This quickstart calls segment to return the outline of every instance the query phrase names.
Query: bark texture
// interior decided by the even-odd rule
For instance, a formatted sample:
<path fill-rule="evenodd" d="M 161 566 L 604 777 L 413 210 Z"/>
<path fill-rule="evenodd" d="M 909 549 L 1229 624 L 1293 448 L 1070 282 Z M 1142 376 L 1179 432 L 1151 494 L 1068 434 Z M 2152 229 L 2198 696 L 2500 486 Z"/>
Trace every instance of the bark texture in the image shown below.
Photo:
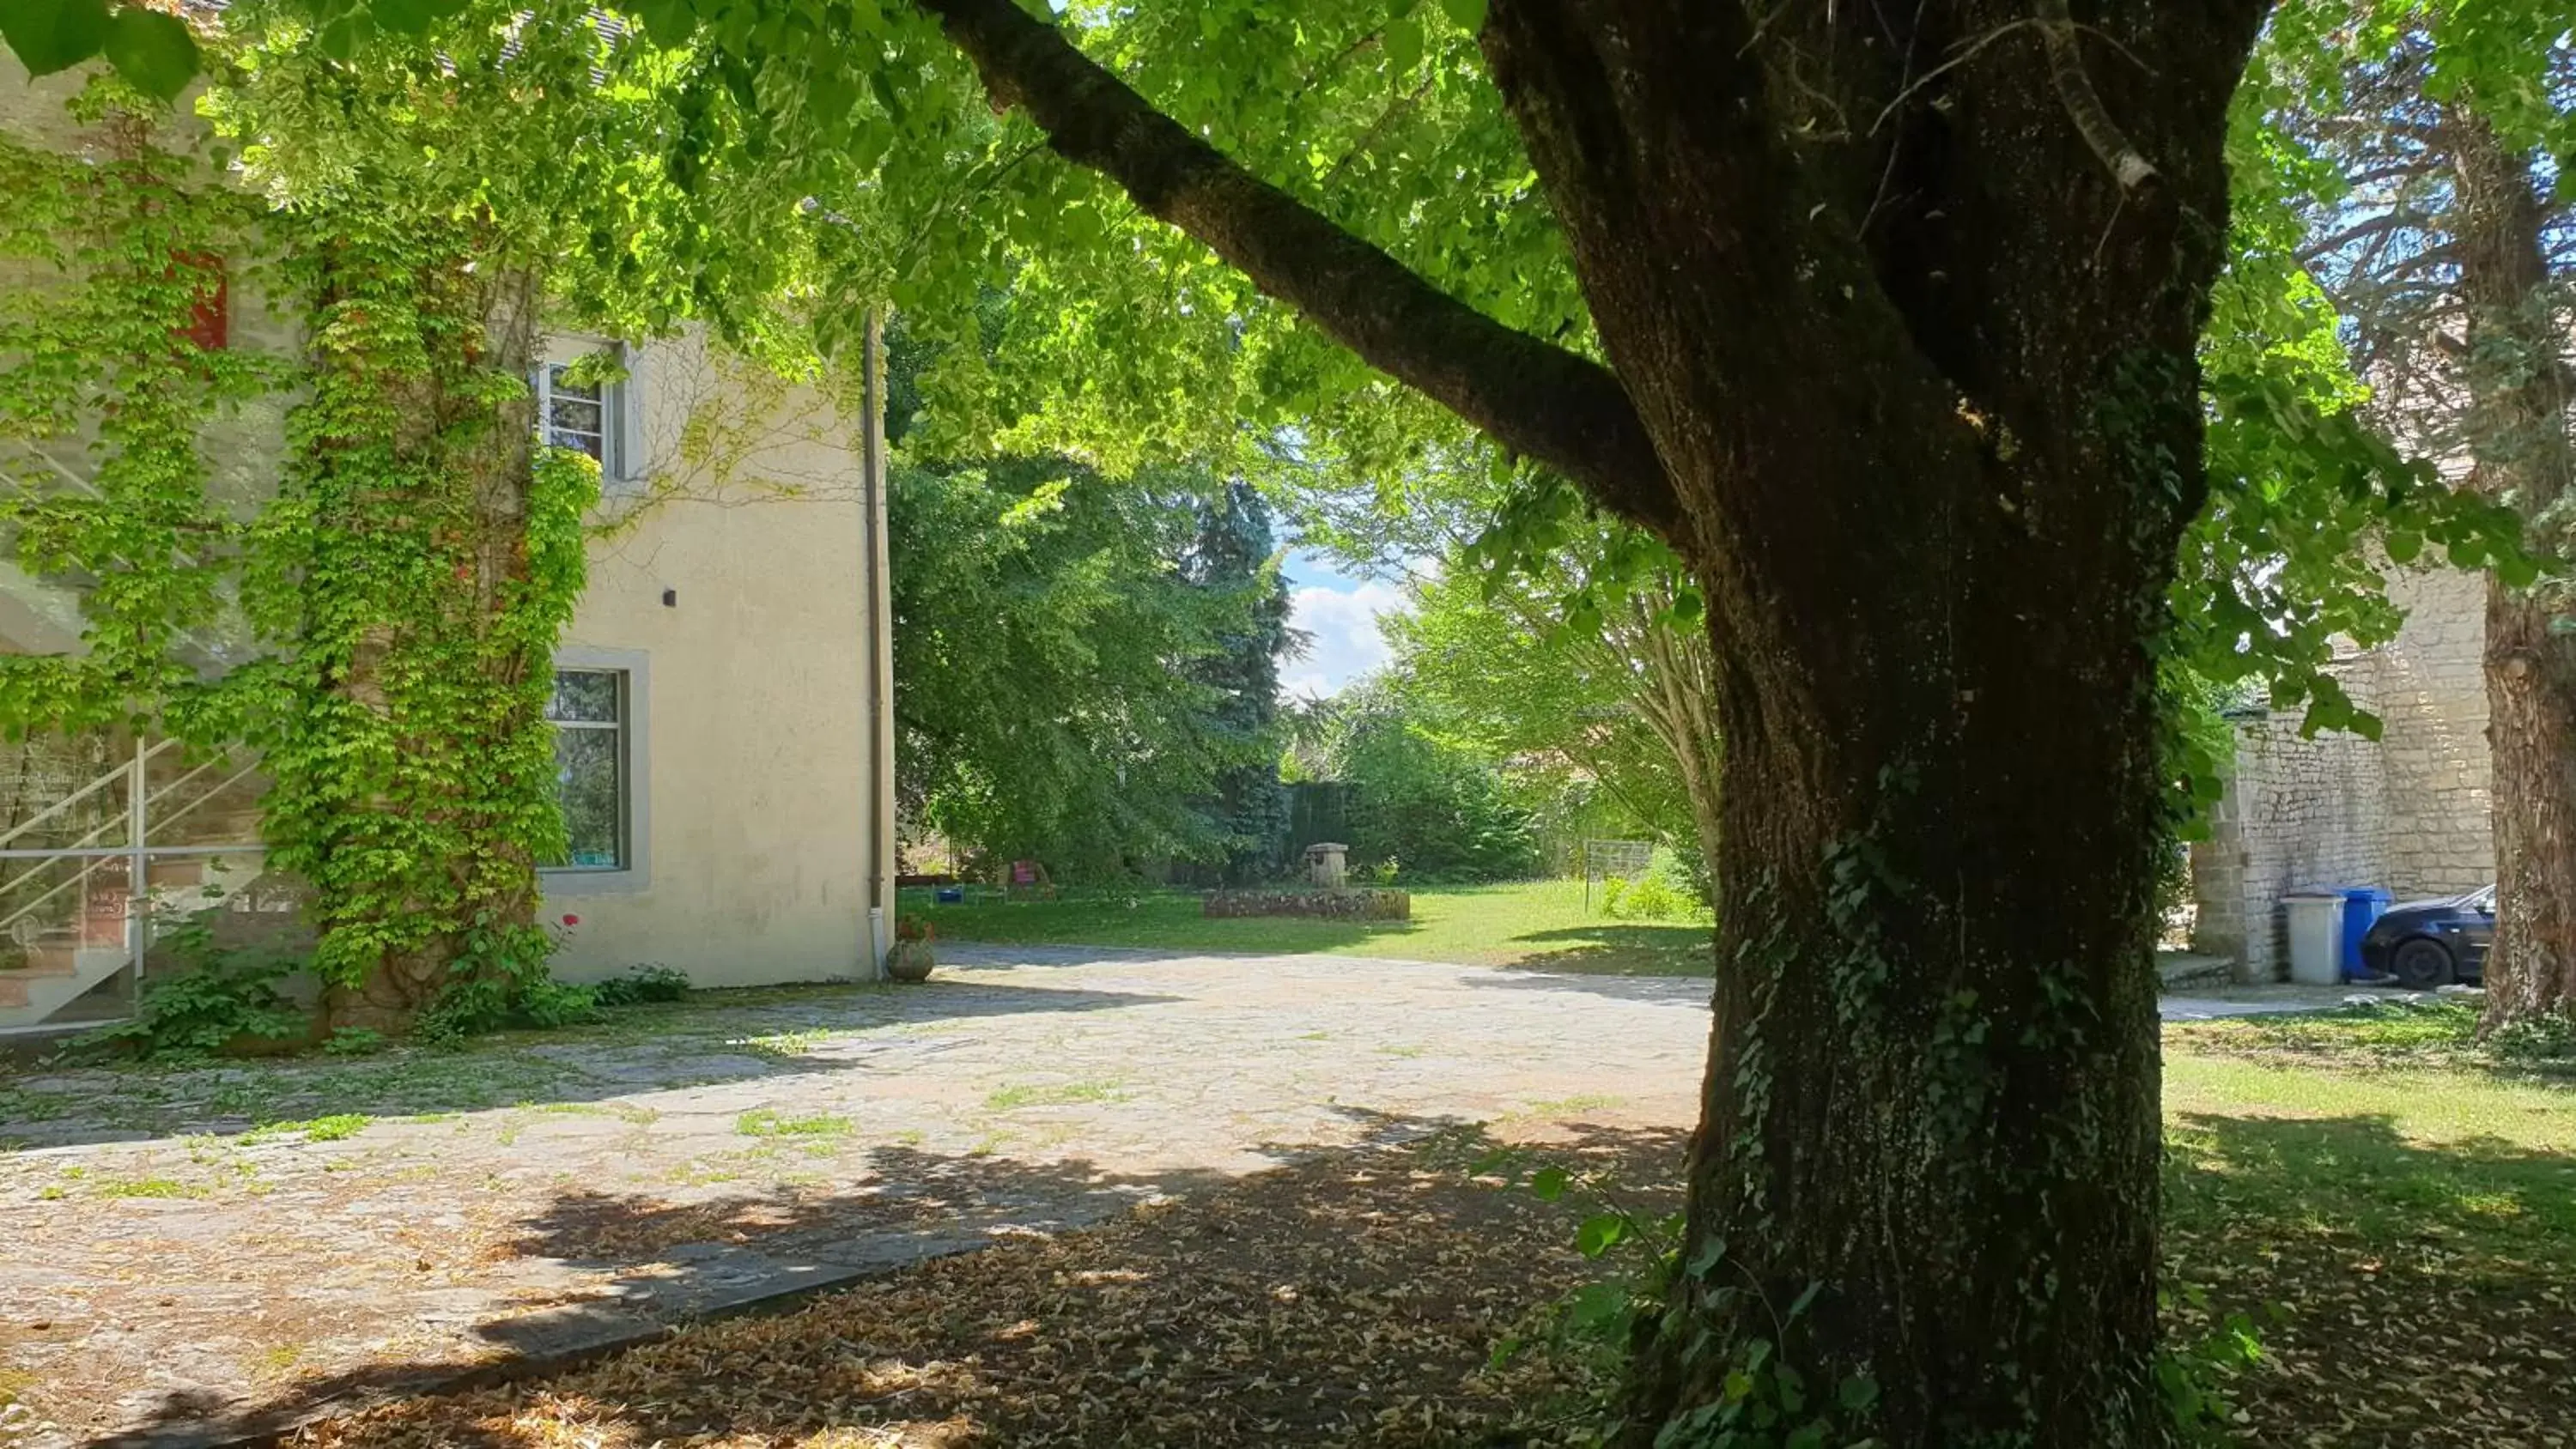
<path fill-rule="evenodd" d="M 2576 635 L 2552 627 L 2567 605 L 2563 581 L 2521 590 L 2492 575 L 2487 584 L 2485 673 L 2492 771 L 2492 820 L 2498 891 L 2495 939 L 2485 966 L 2487 1029 L 2541 1014 L 2576 1016 Z M 2467 107 L 2454 107 L 2444 121 L 2458 183 L 2453 238 L 2469 329 L 2470 444 L 2480 485 L 2510 500 L 2538 547 L 2549 548 L 2576 485 L 2576 442 L 2570 439 L 2571 397 L 2564 330 L 2550 307 L 2542 205 L 2533 187 L 2531 158 L 2508 146 Z"/>
<path fill-rule="evenodd" d="M 1792 1365 L 1812 1407 L 1855 1385 L 1832 1442 L 2119 1446 L 2162 1442 L 2162 1409 L 2151 1386 L 2159 1122 L 2152 951 L 2157 739 L 2150 658 L 2179 534 L 2203 496 L 2194 344 L 2225 232 L 2224 112 L 2263 9 L 2257 0 L 2078 7 L 1975 3 L 1763 7 L 1697 0 L 1492 0 L 1478 40 L 1569 242 L 1615 386 L 1654 457 L 1646 463 L 1584 365 L 1498 429 L 1486 361 L 1534 346 L 1368 314 L 1385 257 L 1350 258 L 1309 240 L 1330 222 L 1237 171 L 1004 0 L 920 0 L 976 62 L 997 99 L 1027 106 L 1069 158 L 1099 168 L 1383 368 L 1665 533 L 1708 588 L 1717 682 L 1719 977 L 1681 1280 L 1643 1348 L 1631 1433 L 1637 1443 L 1713 1443 L 1745 1381 L 1774 1394 Z"/>

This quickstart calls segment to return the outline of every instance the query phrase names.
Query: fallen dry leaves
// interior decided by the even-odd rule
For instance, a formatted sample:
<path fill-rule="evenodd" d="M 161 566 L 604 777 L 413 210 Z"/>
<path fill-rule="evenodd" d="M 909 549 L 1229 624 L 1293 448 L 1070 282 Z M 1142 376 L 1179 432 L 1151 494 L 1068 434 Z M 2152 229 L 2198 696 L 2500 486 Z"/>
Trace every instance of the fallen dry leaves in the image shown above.
<path fill-rule="evenodd" d="M 1491 1350 L 1596 1271 L 1568 1246 L 1576 1208 L 1465 1181 L 1450 1150 L 1371 1149 L 1322 1157 L 1221 1191 L 1156 1205 L 1086 1233 L 1012 1239 L 988 1251 L 926 1265 L 776 1317 L 732 1320 L 545 1380 L 407 1402 L 308 1429 L 295 1441 L 312 1449 L 682 1449 L 893 1449 L 1153 1445 L 1547 1445 L 1574 1436 L 1573 1410 L 1605 1386 L 1597 1360 L 1540 1346 L 1494 1368 Z M 2261 1321 L 2264 1359 L 2227 1386 L 2244 1413 L 2235 1437 L 2279 1449 L 2576 1449 L 2576 1282 L 2425 1240 L 2402 1246 L 2286 1221 L 2232 1220 L 2186 1210 L 2167 1225 L 2175 1273 L 2207 1290 L 2206 1306 L 2176 1305 L 2173 1329 L 2195 1335 L 2228 1309 L 2290 1304 L 2286 1321 Z M 1594 1132 L 1581 1148 L 1651 1199 L 1670 1200 L 1681 1155 L 1673 1134 Z"/>
<path fill-rule="evenodd" d="M 2424 1241 L 2394 1253 L 2349 1233 L 2304 1233 L 2296 1225 L 2253 1222 L 2232 1227 L 2187 1222 L 2168 1227 L 2168 1248 L 2208 1290 L 2207 1307 L 2176 1306 L 2174 1327 L 2185 1333 L 2203 1332 L 2214 1315 L 2243 1310 L 2256 1320 L 2263 1359 L 2227 1390 L 2246 1420 L 2237 1431 L 2247 1442 L 2310 1449 L 2576 1449 L 2576 1285 L 2542 1265 L 2500 1264 Z M 2261 1309 L 2273 1303 L 2288 1311 L 2277 1319 Z"/>
<path fill-rule="evenodd" d="M 1102 1228 L 1052 1238 L 1020 1237 L 971 1256 L 938 1261 L 778 1316 L 727 1321 L 542 1381 L 411 1401 L 307 1429 L 297 1442 L 318 1449 L 467 1445 L 562 1449 L 934 1446 L 1547 1443 L 1560 1435 L 1546 1420 L 1590 1386 L 1593 1370 L 1580 1355 L 1531 1354 L 1495 1369 L 1493 1346 L 1597 1270 L 1570 1247 L 1577 1207 L 1466 1181 L 1455 1149 L 1377 1148 L 1326 1156 L 1213 1193 L 1149 1206 Z M 1681 1159 L 1675 1133 L 1598 1134 L 1568 1151 L 1611 1163 L 1633 1192 L 1672 1193 Z"/>

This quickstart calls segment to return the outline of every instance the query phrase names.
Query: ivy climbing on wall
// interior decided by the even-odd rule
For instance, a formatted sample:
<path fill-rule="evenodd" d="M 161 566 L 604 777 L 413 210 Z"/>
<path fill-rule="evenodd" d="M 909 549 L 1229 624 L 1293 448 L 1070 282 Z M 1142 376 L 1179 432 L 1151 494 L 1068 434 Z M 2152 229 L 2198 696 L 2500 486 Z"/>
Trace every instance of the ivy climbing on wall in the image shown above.
<path fill-rule="evenodd" d="M 547 703 L 553 651 L 580 596 L 600 477 L 589 457 L 538 446 L 529 380 L 553 332 L 648 340 L 703 324 L 724 354 L 800 384 L 830 383 L 817 343 L 882 273 L 880 229 L 809 208 L 813 179 L 788 168 L 692 196 L 671 181 L 682 151 L 741 121 L 738 102 L 689 56 L 640 45 L 575 0 L 465 0 L 440 10 L 430 49 L 362 27 L 314 28 L 310 11 L 283 0 L 239 0 L 199 31 L 207 81 L 190 118 L 117 81 L 92 81 L 85 113 L 117 165 L 15 145 L 0 155 L 12 195 L 36 198 L 0 223 L 0 260 L 62 275 L 62 286 L 23 289 L 3 270 L 1 432 L 55 448 L 97 491 L 52 488 L 13 516 L 22 564 L 81 592 L 88 647 L 56 658 L 0 662 L 0 721 L 20 730 L 131 728 L 260 750 L 271 783 L 263 811 L 271 865 L 308 883 L 327 1007 L 336 1023 L 449 1032 L 579 1014 L 584 998 L 549 981 L 536 868 L 563 848 Z M 229 285 L 231 305 L 274 323 L 275 348 L 209 346 L 199 315 Z M 257 398 L 266 466 L 211 468 L 223 415 Z M 721 480 L 726 444 L 683 429 L 683 463 Z M 649 486 L 620 518 L 667 495 Z"/>
<path fill-rule="evenodd" d="M 273 711 L 260 743 L 274 782 L 265 820 L 274 860 L 312 884 L 318 974 L 332 986 L 335 1023 L 403 1026 L 425 1010 L 438 1030 L 468 1030 L 501 1022 L 546 992 L 550 940 L 536 922 L 536 864 L 562 848 L 545 703 L 552 686 L 551 654 L 583 587 L 582 519 L 598 495 L 596 465 L 583 455 L 537 446 L 525 375 L 534 350 L 538 276 L 410 216 L 332 212 L 303 226 L 293 266 L 309 332 L 308 400 L 293 415 L 282 489 L 257 528 L 246 597 L 264 636 L 293 644 L 255 667 Z"/>
<path fill-rule="evenodd" d="M 311 81 L 244 48 L 208 106 L 258 160 L 305 142 L 334 168 L 328 179 L 273 170 L 298 204 L 272 210 L 209 162 L 206 132 L 108 79 L 81 91 L 67 148 L 7 142 L 0 158 L 16 206 L 0 241 L 12 270 L 0 306 L 0 428 L 17 488 L 2 512 L 20 565 L 77 595 L 84 624 L 80 649 L 0 658 L 0 721 L 14 732 L 129 730 L 258 748 L 270 781 L 262 815 L 272 868 L 304 880 L 328 1014 L 338 1023 L 460 1031 L 578 1009 L 545 973 L 552 942 L 535 920 L 538 864 L 562 845 L 546 706 L 554 647 L 583 588 L 584 519 L 599 494 L 596 464 L 576 453 L 536 446 L 528 373 L 543 326 L 544 254 L 566 218 L 546 212 L 515 225 L 478 202 L 466 177 L 389 173 L 382 160 L 436 151 L 385 94 L 422 78 L 386 70 L 343 77 L 369 122 L 327 132 L 327 116 Z M 218 424 L 255 397 L 292 392 L 279 467 L 228 491 L 209 462 Z M 287 323 L 296 352 L 228 346 L 229 310 L 248 304 Z M 427 107 L 428 127 L 460 121 Z"/>
<path fill-rule="evenodd" d="M 0 515 L 15 562 L 37 577 L 81 580 L 85 626 L 79 651 L 0 655 L 0 725 L 14 735 L 51 730 L 151 729 L 201 742 L 224 732 L 226 694 L 206 678 L 239 631 L 227 629 L 228 582 L 246 515 L 213 494 L 202 438 L 282 379 L 276 359 L 225 345 L 234 276 L 258 261 L 252 200 L 215 183 L 203 158 L 163 133 L 160 106 L 105 77 L 84 88 L 69 109 L 88 158 L 0 138 L 0 192 L 11 199 L 0 221 L 0 262 L 12 279 L 0 296 L 0 448 Z"/>

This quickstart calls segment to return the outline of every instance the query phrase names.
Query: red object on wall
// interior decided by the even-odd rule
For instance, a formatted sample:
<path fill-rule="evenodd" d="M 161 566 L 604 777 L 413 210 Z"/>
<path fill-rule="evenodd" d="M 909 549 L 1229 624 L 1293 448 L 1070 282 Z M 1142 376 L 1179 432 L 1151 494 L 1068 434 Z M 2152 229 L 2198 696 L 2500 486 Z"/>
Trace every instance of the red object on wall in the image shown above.
<path fill-rule="evenodd" d="M 201 274 L 191 306 L 190 322 L 182 333 L 202 351 L 223 350 L 228 344 L 229 312 L 229 286 L 228 273 L 222 257 L 203 253 L 182 253 L 174 255 L 174 267 L 186 267 Z"/>

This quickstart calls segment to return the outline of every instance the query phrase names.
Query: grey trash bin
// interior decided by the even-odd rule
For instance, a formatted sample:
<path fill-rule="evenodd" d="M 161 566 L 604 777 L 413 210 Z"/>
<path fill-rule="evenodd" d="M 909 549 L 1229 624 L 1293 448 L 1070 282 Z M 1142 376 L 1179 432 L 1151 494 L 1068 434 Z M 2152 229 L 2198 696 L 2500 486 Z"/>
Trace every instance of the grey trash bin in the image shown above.
<path fill-rule="evenodd" d="M 2313 888 L 2290 892 L 2282 898 L 2288 919 L 2290 980 L 2302 984 L 2331 986 L 2341 982 L 2342 936 L 2345 894 L 2341 889 Z"/>

